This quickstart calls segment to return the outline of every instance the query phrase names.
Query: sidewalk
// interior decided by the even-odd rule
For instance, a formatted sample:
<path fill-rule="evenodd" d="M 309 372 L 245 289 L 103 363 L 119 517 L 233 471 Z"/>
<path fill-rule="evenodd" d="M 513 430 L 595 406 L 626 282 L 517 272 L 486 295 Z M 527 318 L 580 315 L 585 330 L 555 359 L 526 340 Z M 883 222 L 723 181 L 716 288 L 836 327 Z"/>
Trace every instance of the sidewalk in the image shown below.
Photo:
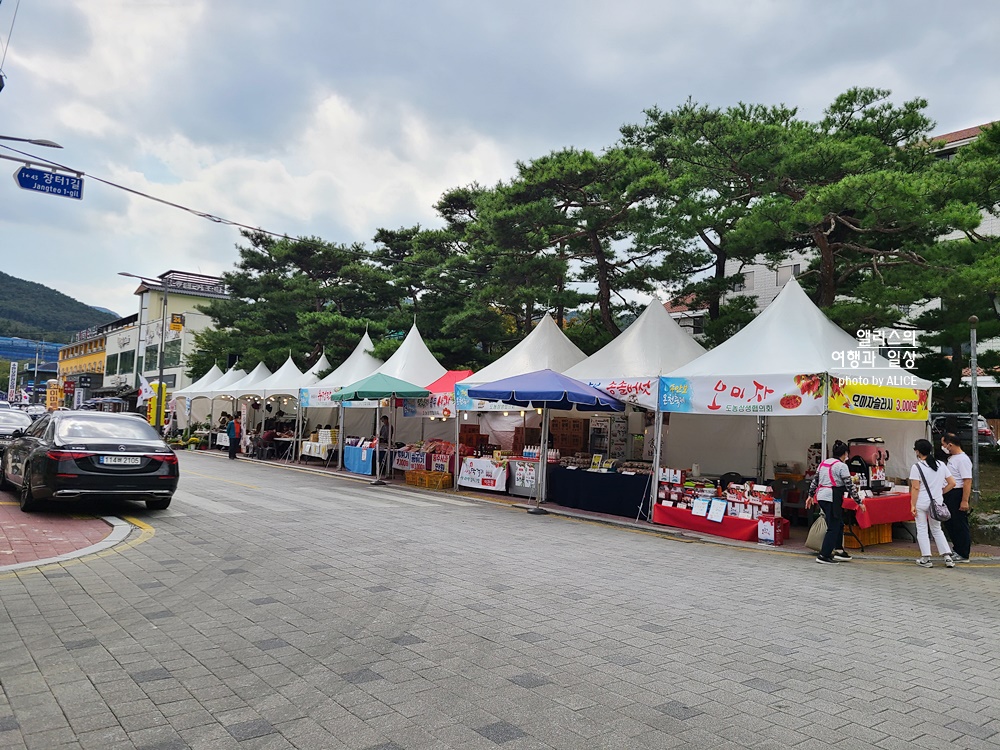
<path fill-rule="evenodd" d="M 117 520 L 91 516 L 81 516 L 55 512 L 25 513 L 21 511 L 17 502 L 8 499 L 8 494 L 0 496 L 0 528 L 0 572 L 46 563 L 63 561 L 116 543 L 121 535 Z"/>
<path fill-rule="evenodd" d="M 763 545 L 753 542 L 744 542 L 618 516 L 582 511 L 544 502 L 543 507 L 550 514 L 562 517 L 607 524 L 665 536 L 688 542 L 720 545 L 764 552 L 816 556 L 815 552 L 805 547 L 808 526 L 792 526 L 791 537 L 780 546 Z M 913 562 L 920 554 L 914 541 L 894 539 L 890 544 L 866 545 L 863 552 L 859 549 L 847 550 L 858 560 L 868 560 L 884 562 Z M 274 460 L 261 460 L 240 456 L 242 460 L 334 476 L 344 480 L 368 482 L 372 478 L 338 471 L 333 466 L 327 468 L 318 463 L 300 463 Z M 469 499 L 527 509 L 532 506 L 522 498 L 465 490 L 444 490 Z M 980 565 L 1000 566 L 1000 546 L 975 545 L 972 550 L 971 564 Z M 383 477 L 394 489 L 415 490 L 400 481 Z M 425 493 L 435 490 L 420 490 Z"/>

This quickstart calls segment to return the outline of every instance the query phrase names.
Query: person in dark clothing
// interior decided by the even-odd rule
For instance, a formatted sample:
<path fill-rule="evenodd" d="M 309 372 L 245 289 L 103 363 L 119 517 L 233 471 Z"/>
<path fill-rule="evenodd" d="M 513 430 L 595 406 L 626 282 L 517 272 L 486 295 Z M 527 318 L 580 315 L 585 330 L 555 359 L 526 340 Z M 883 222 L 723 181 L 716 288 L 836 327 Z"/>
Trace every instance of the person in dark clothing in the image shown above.
<path fill-rule="evenodd" d="M 836 440 L 832 448 L 833 458 L 825 460 L 818 467 L 809 487 L 808 499 L 819 503 L 827 524 L 827 530 L 817 562 L 823 564 L 833 564 L 851 560 L 852 556 L 843 549 L 843 501 L 845 493 L 849 492 L 861 512 L 865 510 L 863 503 L 852 480 L 849 468 L 844 462 L 849 450 L 848 445 L 840 440 Z"/>
<path fill-rule="evenodd" d="M 241 415 L 237 414 L 232 421 L 228 423 L 226 428 L 229 439 L 229 452 L 228 456 L 230 460 L 235 460 L 242 435 Z"/>
<path fill-rule="evenodd" d="M 951 518 L 941 524 L 952 541 L 953 558 L 954 562 L 968 562 L 971 551 L 971 535 L 969 525 L 969 503 L 971 495 L 973 468 L 971 460 L 962 447 L 959 439 L 953 432 L 942 436 L 941 446 L 947 454 L 946 464 L 956 486 L 944 494 L 943 499 L 945 504 L 951 512 Z"/>

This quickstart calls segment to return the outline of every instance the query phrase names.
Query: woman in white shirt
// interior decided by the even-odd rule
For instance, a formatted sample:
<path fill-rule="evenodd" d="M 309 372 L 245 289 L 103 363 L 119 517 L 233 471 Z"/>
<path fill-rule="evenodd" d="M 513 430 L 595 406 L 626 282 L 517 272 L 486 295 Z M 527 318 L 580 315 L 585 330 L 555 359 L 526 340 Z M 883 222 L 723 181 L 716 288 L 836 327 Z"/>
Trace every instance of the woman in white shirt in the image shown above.
<path fill-rule="evenodd" d="M 911 468 L 909 477 L 910 483 L 911 509 L 916 519 L 917 539 L 921 556 L 916 562 L 921 567 L 930 568 L 934 566 L 930 559 L 931 549 L 929 536 L 933 536 L 938 552 L 943 558 L 946 566 L 950 568 L 955 566 L 947 540 L 941 527 L 941 523 L 930 516 L 931 493 L 939 502 L 943 502 L 943 493 L 951 490 L 956 485 L 946 465 L 937 461 L 934 457 L 932 444 L 926 439 L 919 439 L 913 446 L 918 460 Z"/>
<path fill-rule="evenodd" d="M 971 537 L 969 523 L 969 514 L 973 472 L 972 462 L 967 453 L 965 453 L 957 436 L 951 432 L 942 437 L 942 448 L 948 454 L 947 463 L 948 469 L 955 481 L 956 487 L 944 495 L 944 500 L 952 515 L 950 520 L 942 524 L 952 543 L 953 549 L 953 559 L 957 562 L 967 562 L 971 552 Z"/>

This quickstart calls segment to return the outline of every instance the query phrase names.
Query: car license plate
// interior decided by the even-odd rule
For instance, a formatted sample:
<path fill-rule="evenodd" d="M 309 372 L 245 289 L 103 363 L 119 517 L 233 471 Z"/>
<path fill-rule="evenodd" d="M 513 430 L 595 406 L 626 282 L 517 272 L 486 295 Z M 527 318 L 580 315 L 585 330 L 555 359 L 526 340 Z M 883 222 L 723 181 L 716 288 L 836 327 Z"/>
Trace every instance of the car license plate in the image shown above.
<path fill-rule="evenodd" d="M 141 456 L 125 456 L 109 455 L 100 457 L 100 463 L 107 465 L 139 465 L 141 462 Z"/>

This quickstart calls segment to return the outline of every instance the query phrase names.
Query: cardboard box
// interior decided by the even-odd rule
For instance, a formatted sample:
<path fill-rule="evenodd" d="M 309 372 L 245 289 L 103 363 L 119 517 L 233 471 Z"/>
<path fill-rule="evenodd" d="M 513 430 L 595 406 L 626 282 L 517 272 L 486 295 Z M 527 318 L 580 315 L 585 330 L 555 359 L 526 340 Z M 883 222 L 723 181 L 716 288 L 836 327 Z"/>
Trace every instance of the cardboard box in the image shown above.
<path fill-rule="evenodd" d="M 757 519 L 758 527 L 758 543 L 771 546 L 779 546 L 783 545 L 783 527 L 780 520 L 780 516 L 776 516 L 772 514 L 760 514 Z"/>

